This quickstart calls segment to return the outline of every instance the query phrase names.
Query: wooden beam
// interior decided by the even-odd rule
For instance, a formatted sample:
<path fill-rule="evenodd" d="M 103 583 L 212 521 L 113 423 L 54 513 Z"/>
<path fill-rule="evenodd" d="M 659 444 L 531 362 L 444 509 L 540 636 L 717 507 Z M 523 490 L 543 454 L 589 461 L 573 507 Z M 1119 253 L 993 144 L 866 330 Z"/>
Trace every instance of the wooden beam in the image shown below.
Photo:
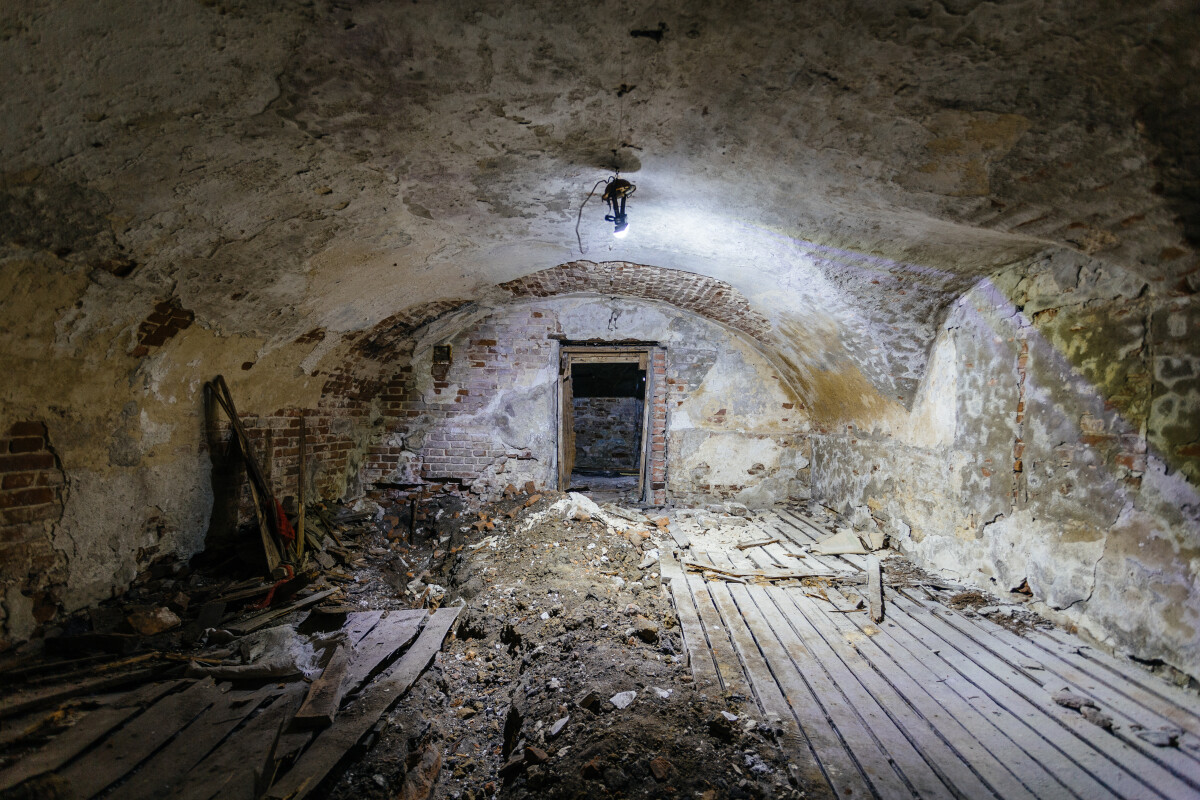
<path fill-rule="evenodd" d="M 868 579 L 867 591 L 870 615 L 872 620 L 877 623 L 881 622 L 884 617 L 884 610 L 882 586 L 881 566 L 878 557 L 869 554 L 866 558 L 865 567 Z"/>

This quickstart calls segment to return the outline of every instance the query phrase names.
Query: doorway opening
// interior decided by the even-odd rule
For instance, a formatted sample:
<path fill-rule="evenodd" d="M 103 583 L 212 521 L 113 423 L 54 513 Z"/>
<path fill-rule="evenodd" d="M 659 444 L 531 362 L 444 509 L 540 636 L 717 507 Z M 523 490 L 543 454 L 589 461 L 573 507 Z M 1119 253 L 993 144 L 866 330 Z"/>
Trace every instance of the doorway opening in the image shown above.
<path fill-rule="evenodd" d="M 650 346 L 564 345 L 561 350 L 560 375 L 559 485 L 562 490 L 586 492 L 598 501 L 609 500 L 642 501 L 646 493 L 646 470 L 649 433 L 648 385 L 652 377 L 648 369 Z"/>

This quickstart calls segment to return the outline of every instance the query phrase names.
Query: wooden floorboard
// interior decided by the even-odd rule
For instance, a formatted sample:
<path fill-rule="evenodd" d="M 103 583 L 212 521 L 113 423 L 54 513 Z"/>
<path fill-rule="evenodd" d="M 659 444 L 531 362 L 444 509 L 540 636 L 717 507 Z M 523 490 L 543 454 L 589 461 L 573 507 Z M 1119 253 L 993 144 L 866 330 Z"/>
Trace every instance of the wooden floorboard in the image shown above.
<path fill-rule="evenodd" d="M 1067 721 L 1076 732 L 1127 770 L 1136 772 L 1140 778 L 1157 790 L 1173 797 L 1200 796 L 1200 764 L 1177 748 L 1157 748 L 1131 734 L 1129 727 L 1134 721 L 1122 711 L 1132 706 L 1117 706 L 1100 702 L 1101 710 L 1115 721 L 1117 730 L 1109 732 L 1089 722 L 1073 711 L 1054 712 Z M 959 614 L 942 614 L 942 622 L 977 647 L 976 653 L 986 652 L 994 664 L 993 675 L 1008 669 L 1010 684 L 1034 701 L 1043 693 L 1049 705 L 1054 702 L 1048 697 L 1062 688 L 1084 696 L 1095 696 L 1083 676 L 1062 662 L 1048 664 L 1049 669 L 1034 671 L 1024 665 L 1031 663 L 1023 651 L 1021 638 L 988 621 L 968 618 Z"/>
<path fill-rule="evenodd" d="M 885 562 L 886 619 L 876 625 L 856 606 L 865 555 L 795 557 L 790 554 L 830 533 L 800 511 L 784 510 L 756 514 L 738 533 L 744 542 L 780 537 L 780 542 L 740 550 L 698 534 L 693 544 L 697 557 L 719 567 L 743 572 L 786 569 L 841 574 L 829 580 L 742 585 L 690 574 L 671 586 L 678 602 L 693 601 L 703 630 L 721 634 L 728 649 L 717 663 L 723 679 L 731 683 L 730 671 L 739 664 L 758 704 L 771 715 L 789 716 L 797 728 L 783 740 L 804 766 L 802 783 L 824 775 L 837 797 L 993 798 L 997 800 L 1047 798 L 1158 798 L 1176 800 L 1200 798 L 1200 747 L 1190 750 L 1200 729 L 1200 708 L 1194 698 L 1061 632 L 1013 633 L 986 618 L 959 614 L 913 591 L 888 587 Z M 1108 731 L 1052 699 L 1063 688 L 1092 699 L 1116 724 Z M 1136 736 L 1138 729 L 1165 726 L 1180 730 L 1180 748 L 1157 748 Z"/>
<path fill-rule="evenodd" d="M 841 637 L 828 620 L 811 606 L 813 602 L 799 589 L 788 589 L 784 592 L 792 603 L 808 604 L 799 611 L 822 641 L 823 664 L 891 757 L 905 781 L 911 786 L 918 797 L 949 800 L 955 796 L 939 775 L 933 763 L 936 759 L 966 784 L 964 788 L 975 796 L 986 797 L 988 791 L 949 749 L 923 721 L 916 721 L 906 730 L 896 721 L 884 706 L 897 698 L 884 696 L 887 690 L 882 682 L 871 680 L 877 676 L 864 664 L 854 662 L 857 654 L 841 646 Z M 739 568 L 753 568 L 754 564 L 742 553 L 728 553 L 729 565 Z M 710 557 L 718 558 L 720 554 L 710 553 Z"/>
<path fill-rule="evenodd" d="M 694 599 L 701 622 L 715 661 L 723 690 L 730 695 L 741 698 L 745 701 L 753 701 L 753 696 L 743 668 L 734 649 L 729 633 L 724 627 L 703 577 L 695 572 L 685 572 L 684 577 Z"/>
<path fill-rule="evenodd" d="M 1077 638 L 1057 629 L 1031 631 L 1029 638 L 1036 646 L 1067 660 L 1102 683 L 1200 739 L 1200 714 L 1197 710 L 1196 697 L 1149 673 L 1141 667 L 1126 660 L 1122 660 L 1085 644 Z"/>
<path fill-rule="evenodd" d="M 155 755 L 112 794 L 123 800 L 154 800 L 175 796 L 177 788 L 183 784 L 189 771 L 195 767 L 262 703 L 282 691 L 272 685 L 260 690 L 227 691 L 206 711 L 185 729 L 166 747 Z"/>
<path fill-rule="evenodd" d="M 929 759 L 931 755 L 952 771 L 957 772 L 969 791 L 980 797 L 986 796 L 987 791 L 968 770 L 961 770 L 961 763 L 936 736 L 926 723 L 913 719 L 908 731 L 902 727 L 885 707 L 890 702 L 903 704 L 898 698 L 888 696 L 885 686 L 865 664 L 857 662 L 853 651 L 843 648 L 840 635 L 801 589 L 782 589 L 781 596 L 794 605 L 792 613 L 783 607 L 783 612 L 798 623 L 801 618 L 811 629 L 810 649 L 877 740 L 907 784 L 911 786 L 917 797 L 928 798 L 950 798 L 954 796 Z"/>
<path fill-rule="evenodd" d="M 965 725 L 915 678 L 924 672 L 923 666 L 901 649 L 898 657 L 881 648 L 879 630 L 868 621 L 865 611 L 849 614 L 828 611 L 816 601 L 808 600 L 809 612 L 823 615 L 840 635 L 835 640 L 844 648 L 851 648 L 862 661 L 856 664 L 856 674 L 874 681 L 876 687 L 882 682 L 886 684 L 886 690 L 875 688 L 871 691 L 878 697 L 888 697 L 890 714 L 904 727 L 927 726 L 937 739 L 932 745 L 922 744 L 921 749 L 926 755 L 937 754 L 939 768 L 956 794 L 969 797 L 999 797 L 1005 800 L 1030 799 L 1036 796 L 988 747 L 1000 743 L 993 737 L 989 743 L 985 734 L 992 728 L 968 706 L 957 708 L 968 718 Z M 978 737 L 968 729 L 967 724 L 985 733 Z M 797 592 L 792 590 L 787 593 L 795 601 Z M 863 627 L 873 633 L 864 634 Z"/>
<path fill-rule="evenodd" d="M 165 697 L 136 718 L 135 723 L 127 726 L 108 737 L 93 750 L 58 773 L 59 777 L 70 787 L 74 797 L 87 798 L 97 794 L 128 773 L 166 744 L 176 733 L 219 699 L 219 693 L 211 678 L 205 678 L 181 692 Z"/>
<path fill-rule="evenodd" d="M 1144 779 L 1139 771 L 1126 769 L 1123 765 L 1133 761 L 1138 754 L 1086 720 L 1076 712 L 1059 706 L 1050 699 L 1050 693 L 1014 669 L 996 659 L 949 627 L 940 617 L 944 613 L 954 613 L 943 608 L 937 613 L 898 595 L 891 595 L 892 619 L 930 647 L 956 651 L 953 655 L 956 666 L 963 666 L 965 674 L 984 691 L 1025 722 L 1051 747 L 1065 755 L 1084 772 L 1093 784 L 1091 791 L 1108 796 L 1129 797 L 1175 796 L 1162 793 Z M 1076 773 L 1071 784 L 1073 788 L 1089 781 Z"/>
<path fill-rule="evenodd" d="M 1136 729 L 1177 728 L 1172 717 L 1187 718 L 1186 709 L 1145 704 L 1139 699 L 1155 699 L 1128 687 L 1123 691 L 1087 670 L 1082 657 L 1040 648 L 1031 637 L 1020 636 L 987 620 L 971 620 L 976 628 L 987 627 L 981 633 L 984 643 L 992 639 L 1007 646 L 1027 660 L 1023 663 L 1041 665 L 1048 674 L 1061 678 L 1064 685 L 1075 692 L 1091 698 L 1118 723 L 1114 734 L 1189 782 L 1200 793 L 1200 738 L 1184 728 L 1179 738 L 1180 747 L 1157 747 L 1136 736 Z M 1168 717 L 1162 711 L 1179 713 Z"/>
<path fill-rule="evenodd" d="M 772 649 L 772 641 L 766 641 L 760 626 L 757 639 L 743 611 L 752 603 L 746 592 L 747 587 L 737 584 L 728 585 L 715 581 L 709 583 L 709 589 L 743 663 L 761 710 L 767 715 L 780 721 L 783 734 L 781 738 L 787 747 L 789 757 L 796 769 L 797 776 L 805 787 L 809 797 L 833 797 L 832 790 L 828 785 L 818 762 L 802 738 L 788 702 L 763 653 Z"/>
<path fill-rule="evenodd" d="M 122 723 L 142 710 L 143 705 L 153 702 L 180 685 L 174 681 L 148 685 L 131 692 L 126 696 L 88 712 L 68 730 L 57 736 L 41 749 L 22 758 L 0 774 L 0 791 L 8 789 L 30 778 L 59 768 L 80 754 Z"/>
<path fill-rule="evenodd" d="M 720 683 L 711 648 L 700 621 L 694 600 L 683 573 L 678 564 L 671 556 L 665 556 L 660 562 L 660 569 L 670 588 L 693 678 L 694 685 L 703 690 L 713 686 L 719 687 Z"/>

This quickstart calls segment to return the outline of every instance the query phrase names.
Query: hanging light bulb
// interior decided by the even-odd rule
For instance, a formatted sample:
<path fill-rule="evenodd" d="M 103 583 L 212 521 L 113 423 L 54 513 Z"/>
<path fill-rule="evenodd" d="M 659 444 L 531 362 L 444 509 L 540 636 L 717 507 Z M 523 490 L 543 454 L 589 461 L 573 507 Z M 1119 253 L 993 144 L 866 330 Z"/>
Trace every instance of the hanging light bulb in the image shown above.
<path fill-rule="evenodd" d="M 626 211 L 626 199 L 636 191 L 636 186 L 627 180 L 614 176 L 607 184 L 601 199 L 607 204 L 611 213 L 604 216 L 605 220 L 614 224 L 614 237 L 623 238 L 628 234 L 628 217 Z"/>

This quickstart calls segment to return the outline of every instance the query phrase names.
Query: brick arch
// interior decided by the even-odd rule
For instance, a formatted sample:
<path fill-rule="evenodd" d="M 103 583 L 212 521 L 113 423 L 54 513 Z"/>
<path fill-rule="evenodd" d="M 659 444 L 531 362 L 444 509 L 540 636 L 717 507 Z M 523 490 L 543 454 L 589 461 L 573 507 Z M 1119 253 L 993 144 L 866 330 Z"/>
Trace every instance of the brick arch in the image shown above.
<path fill-rule="evenodd" d="M 624 262 L 605 262 L 575 261 L 533 273 L 496 286 L 514 298 L 543 297 L 581 292 L 592 292 L 604 295 L 619 295 L 664 302 L 736 329 L 759 341 L 766 341 L 770 333 L 770 323 L 750 306 L 749 300 L 730 284 L 711 277 L 683 271 Z"/>
<path fill-rule="evenodd" d="M 494 286 L 501 296 L 491 295 L 494 300 L 518 300 L 581 293 L 622 296 L 662 302 L 737 330 L 762 345 L 771 346 L 771 323 L 751 307 L 747 298 L 731 285 L 718 279 L 684 271 L 625 262 L 572 261 Z M 349 348 L 348 360 L 328 373 L 322 392 L 327 403 L 340 406 L 358 406 L 382 392 L 387 379 L 386 366 L 397 355 L 412 347 L 415 334 L 425 326 L 449 314 L 474 305 L 473 299 L 455 298 L 427 302 L 403 309 L 367 329 L 343 337 Z M 316 341 L 323 337 L 323 331 L 310 331 L 300 339 Z"/>

